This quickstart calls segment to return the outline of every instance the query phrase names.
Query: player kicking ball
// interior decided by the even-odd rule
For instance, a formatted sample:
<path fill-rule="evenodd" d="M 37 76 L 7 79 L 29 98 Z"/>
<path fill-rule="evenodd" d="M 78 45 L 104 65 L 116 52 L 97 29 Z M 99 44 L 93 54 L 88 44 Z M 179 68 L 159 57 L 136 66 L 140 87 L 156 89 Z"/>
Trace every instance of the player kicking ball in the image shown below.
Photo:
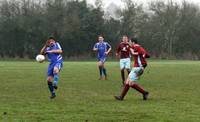
<path fill-rule="evenodd" d="M 63 59 L 61 55 L 63 52 L 61 47 L 59 43 L 57 42 L 56 41 L 54 37 L 50 37 L 47 41 L 43 48 L 41 49 L 40 53 L 44 55 L 47 55 L 48 57 L 48 59 L 50 63 L 48 67 L 47 75 L 47 79 L 48 87 L 50 91 L 51 95 L 50 98 L 52 99 L 56 97 L 55 91 L 58 87 L 57 84 L 58 86 L 59 75 L 58 75 L 63 65 Z"/>
<path fill-rule="evenodd" d="M 127 79 L 126 80 L 125 84 L 123 88 L 120 96 L 114 96 L 116 100 L 118 100 L 122 101 L 126 95 L 130 87 L 136 90 L 142 94 L 143 96 L 143 100 L 147 100 L 149 93 L 149 92 L 145 90 L 140 86 L 137 83 L 137 82 L 139 78 L 143 73 L 145 68 L 146 68 L 147 64 L 147 60 L 146 62 L 145 58 L 149 58 L 150 57 L 146 50 L 137 43 L 137 39 L 132 39 L 130 40 L 134 42 L 133 43 L 132 47 L 131 52 L 134 58 L 134 65 Z"/>
<path fill-rule="evenodd" d="M 98 53 L 98 65 L 100 76 L 99 80 L 102 80 L 103 78 L 103 73 L 105 77 L 105 80 L 107 80 L 107 75 L 105 65 L 104 65 L 108 54 L 110 53 L 111 49 L 110 43 L 109 45 L 107 42 L 104 42 L 104 39 L 102 35 L 100 35 L 99 34 L 98 39 L 99 42 L 94 45 L 93 50 L 94 51 Z"/>

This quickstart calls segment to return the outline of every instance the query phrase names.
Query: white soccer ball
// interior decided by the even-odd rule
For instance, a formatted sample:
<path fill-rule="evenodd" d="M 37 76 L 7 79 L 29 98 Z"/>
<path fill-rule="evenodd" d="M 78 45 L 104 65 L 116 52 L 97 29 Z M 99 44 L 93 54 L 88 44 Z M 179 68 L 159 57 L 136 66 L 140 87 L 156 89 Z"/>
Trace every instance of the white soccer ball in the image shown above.
<path fill-rule="evenodd" d="M 36 56 L 36 61 L 40 63 L 41 63 L 45 60 L 45 56 L 40 54 Z"/>

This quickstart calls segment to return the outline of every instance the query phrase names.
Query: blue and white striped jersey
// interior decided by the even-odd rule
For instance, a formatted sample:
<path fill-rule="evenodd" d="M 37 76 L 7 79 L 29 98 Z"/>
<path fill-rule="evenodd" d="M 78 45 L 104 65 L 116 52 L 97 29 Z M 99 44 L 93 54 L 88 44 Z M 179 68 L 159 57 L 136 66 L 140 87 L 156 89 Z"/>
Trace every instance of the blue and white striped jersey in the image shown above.
<path fill-rule="evenodd" d="M 98 50 L 98 58 L 106 57 L 105 51 L 106 52 L 110 47 L 111 49 L 111 45 L 106 42 L 102 42 L 102 43 L 99 42 L 95 44 L 94 47 L 95 48 L 99 49 Z"/>
<path fill-rule="evenodd" d="M 62 49 L 59 43 L 57 41 L 55 44 L 51 46 L 46 48 L 46 53 L 48 57 L 49 62 L 53 63 L 62 62 L 63 62 L 63 59 L 61 54 L 52 53 L 48 53 L 48 51 L 55 50 L 62 50 Z"/>

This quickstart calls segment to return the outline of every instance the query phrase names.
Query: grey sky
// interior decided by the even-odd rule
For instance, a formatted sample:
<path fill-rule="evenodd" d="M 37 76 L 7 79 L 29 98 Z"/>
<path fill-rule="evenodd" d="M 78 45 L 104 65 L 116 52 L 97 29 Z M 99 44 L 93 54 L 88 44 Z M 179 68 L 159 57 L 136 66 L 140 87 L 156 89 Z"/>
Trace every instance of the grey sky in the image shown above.
<path fill-rule="evenodd" d="M 114 3 L 119 6 L 123 6 L 123 2 L 122 4 L 121 0 L 102 0 L 103 2 L 104 7 L 108 6 L 109 4 L 113 2 Z M 166 0 L 134 0 L 138 2 L 138 3 L 142 3 L 147 4 L 151 1 L 168 1 Z M 194 3 L 200 5 L 200 0 L 186 0 L 186 1 Z M 87 0 L 89 3 L 94 4 L 95 0 Z M 172 0 L 179 3 L 182 3 L 180 2 L 184 0 L 182 0 Z"/>

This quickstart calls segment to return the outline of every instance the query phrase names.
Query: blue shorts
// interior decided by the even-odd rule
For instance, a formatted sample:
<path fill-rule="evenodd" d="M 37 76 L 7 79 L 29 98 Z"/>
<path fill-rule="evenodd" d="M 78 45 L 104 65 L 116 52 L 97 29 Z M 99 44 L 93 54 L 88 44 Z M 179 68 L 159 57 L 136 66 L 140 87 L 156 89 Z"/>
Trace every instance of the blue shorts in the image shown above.
<path fill-rule="evenodd" d="M 135 82 L 139 80 L 140 76 L 143 74 L 144 70 L 142 67 L 136 67 L 132 68 L 132 69 L 130 73 L 129 72 L 129 77 L 131 81 Z"/>
<path fill-rule="evenodd" d="M 48 67 L 47 76 L 54 76 L 53 69 L 54 71 L 54 67 L 56 67 L 60 70 L 61 70 L 63 66 L 62 62 L 57 62 L 55 63 L 50 63 Z"/>
<path fill-rule="evenodd" d="M 98 58 L 98 62 L 99 60 L 100 62 L 105 63 L 106 59 L 106 57 L 105 57 Z"/>

